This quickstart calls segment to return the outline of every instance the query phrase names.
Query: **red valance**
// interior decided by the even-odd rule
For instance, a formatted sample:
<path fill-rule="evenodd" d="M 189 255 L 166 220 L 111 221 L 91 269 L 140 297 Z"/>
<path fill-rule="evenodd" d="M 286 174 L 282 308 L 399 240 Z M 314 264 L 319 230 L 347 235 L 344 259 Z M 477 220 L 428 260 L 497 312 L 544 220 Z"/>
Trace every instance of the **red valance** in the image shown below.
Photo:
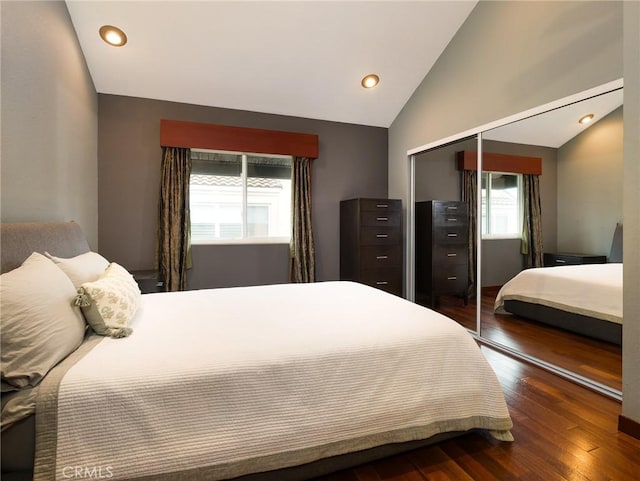
<path fill-rule="evenodd" d="M 296 157 L 305 157 L 313 159 L 318 158 L 318 135 L 310 134 L 240 127 L 161 119 L 160 130 L 160 145 L 164 146 L 245 152 L 254 153 L 289 155 Z"/>
<path fill-rule="evenodd" d="M 542 175 L 542 159 L 537 157 L 532 157 L 483 152 L 482 159 L 483 171 L 498 172 L 514 173 L 538 175 Z M 477 151 L 461 151 L 457 152 L 458 170 L 477 170 Z"/>

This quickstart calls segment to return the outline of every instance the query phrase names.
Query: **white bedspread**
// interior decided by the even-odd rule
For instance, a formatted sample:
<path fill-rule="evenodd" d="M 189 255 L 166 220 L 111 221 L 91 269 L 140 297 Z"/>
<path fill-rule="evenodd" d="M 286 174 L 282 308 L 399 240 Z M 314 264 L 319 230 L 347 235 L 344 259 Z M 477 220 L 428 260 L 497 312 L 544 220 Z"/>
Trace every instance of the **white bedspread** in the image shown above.
<path fill-rule="evenodd" d="M 609 263 L 607 264 L 593 264 L 562 266 L 526 269 L 505 284 L 499 292 L 495 302 L 495 312 L 504 312 L 504 300 L 516 300 L 538 304 L 617 323 L 622 323 L 623 296 L 622 292 L 623 280 L 623 263 Z"/>
<path fill-rule="evenodd" d="M 471 336 L 458 324 L 430 310 L 378 290 L 350 282 L 327 282 L 303 285 L 285 285 L 193 291 L 145 295 L 130 338 L 104 339 L 67 372 L 60 386 L 58 405 L 58 433 L 55 479 L 68 479 L 69 467 L 98 468 L 113 481 L 149 475 L 151 479 L 183 479 L 166 475 L 187 470 L 197 475 L 199 470 L 219 467 L 212 480 L 256 470 L 255 459 L 265 461 L 260 469 L 291 465 L 334 454 L 341 441 L 351 440 L 353 449 L 423 437 L 467 425 L 492 430 L 510 430 L 511 422 L 499 383 Z"/>

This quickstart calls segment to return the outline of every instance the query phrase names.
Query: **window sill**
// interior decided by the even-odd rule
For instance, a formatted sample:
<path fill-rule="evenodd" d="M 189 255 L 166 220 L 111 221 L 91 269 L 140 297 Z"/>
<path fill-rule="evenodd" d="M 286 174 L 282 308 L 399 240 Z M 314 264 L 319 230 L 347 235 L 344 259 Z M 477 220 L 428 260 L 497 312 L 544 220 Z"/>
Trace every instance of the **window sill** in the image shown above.
<path fill-rule="evenodd" d="M 522 240 L 522 237 L 519 235 L 483 235 L 481 240 Z"/>
<path fill-rule="evenodd" d="M 250 239 L 230 239 L 208 240 L 199 240 L 190 242 L 193 245 L 255 245 L 276 244 L 280 244 L 289 245 L 291 241 L 287 238 L 254 238 Z"/>

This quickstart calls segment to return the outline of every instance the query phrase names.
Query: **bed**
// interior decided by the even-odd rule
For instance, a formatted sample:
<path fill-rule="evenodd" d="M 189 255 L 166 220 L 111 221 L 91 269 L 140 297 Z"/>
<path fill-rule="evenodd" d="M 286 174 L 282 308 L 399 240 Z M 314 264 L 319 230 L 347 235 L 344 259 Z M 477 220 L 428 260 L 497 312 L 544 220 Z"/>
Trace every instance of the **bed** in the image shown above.
<path fill-rule="evenodd" d="M 608 263 L 599 264 L 570 265 L 527 269 L 520 272 L 500 289 L 496 298 L 494 307 L 495 313 L 509 313 L 596 339 L 619 345 L 622 341 L 623 304 L 622 225 L 618 224 L 615 231 Z"/>
<path fill-rule="evenodd" d="M 97 477 L 119 480 L 305 479 L 473 430 L 482 430 L 500 441 L 511 441 L 511 421 L 498 380 L 472 338 L 463 327 L 440 314 L 378 290 L 351 282 L 325 282 L 303 285 L 276 285 L 139 295 L 139 304 L 125 331 L 102 335 L 87 327 L 80 344 L 35 382 L 20 388 L 11 385 L 3 347 L 3 397 L 2 476 L 25 474 L 25 479 L 46 480 Z M 2 225 L 2 269 L 9 274 L 34 262 L 34 252 L 47 252 L 64 264 L 75 257 L 92 255 L 79 227 L 73 223 Z M 28 390 L 22 416 L 5 426 L 5 399 L 18 397 Z M 68 303 L 74 310 L 88 291 L 87 283 Z M 9 277 L 2 279 L 3 297 L 8 291 Z M 47 262 L 37 255 L 37 260 L 51 270 Z M 93 308 L 82 305 L 81 314 Z"/>

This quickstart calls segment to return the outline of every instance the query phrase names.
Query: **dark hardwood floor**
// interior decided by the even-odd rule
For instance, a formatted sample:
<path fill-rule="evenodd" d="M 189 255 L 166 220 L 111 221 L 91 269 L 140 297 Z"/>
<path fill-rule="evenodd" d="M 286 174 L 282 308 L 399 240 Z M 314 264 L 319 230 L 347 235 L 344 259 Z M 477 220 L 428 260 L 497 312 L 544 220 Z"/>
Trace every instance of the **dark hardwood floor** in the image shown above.
<path fill-rule="evenodd" d="M 591 379 L 618 390 L 622 390 L 622 347 L 605 342 L 595 340 L 559 329 L 512 315 L 500 315 L 493 312 L 494 301 L 497 293 L 497 288 L 487 288 L 482 296 L 481 318 L 482 322 L 482 335 L 487 338 Z M 459 322 L 466 327 L 476 330 L 476 304 L 473 298 L 466 307 L 460 298 L 443 296 L 440 300 L 437 310 Z"/>
<path fill-rule="evenodd" d="M 533 366 L 511 358 L 486 347 L 481 348 L 500 380 L 514 424 L 512 432 L 516 441 L 512 443 L 501 443 L 479 434 L 474 433 L 323 477 L 317 479 L 323 481 L 500 481 L 519 480 L 542 481 L 637 481 L 640 477 L 640 440 L 616 431 L 620 406 L 618 402 Z"/>

